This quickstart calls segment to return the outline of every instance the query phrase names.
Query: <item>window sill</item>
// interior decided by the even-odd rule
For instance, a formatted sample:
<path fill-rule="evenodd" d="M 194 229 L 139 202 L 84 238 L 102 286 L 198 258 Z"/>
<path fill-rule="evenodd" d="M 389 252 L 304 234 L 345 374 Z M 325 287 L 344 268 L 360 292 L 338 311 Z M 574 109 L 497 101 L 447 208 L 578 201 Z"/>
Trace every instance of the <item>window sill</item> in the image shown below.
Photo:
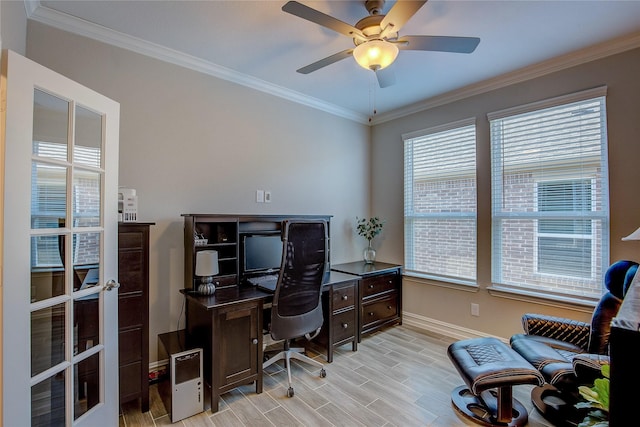
<path fill-rule="evenodd" d="M 407 273 L 405 272 L 403 276 L 404 280 L 413 282 L 419 284 L 425 284 L 469 292 L 478 292 L 479 288 L 475 281 L 467 281 L 456 279 L 450 279 L 438 278 L 434 276 L 429 276 L 424 274 L 412 273 Z"/>
<path fill-rule="evenodd" d="M 532 303 L 566 309 L 570 309 L 587 313 L 592 313 L 594 308 L 597 304 L 597 299 L 574 297 L 566 295 L 550 294 L 537 292 L 533 290 L 520 288 L 508 287 L 494 284 L 486 289 L 493 296 L 508 299 Z"/>

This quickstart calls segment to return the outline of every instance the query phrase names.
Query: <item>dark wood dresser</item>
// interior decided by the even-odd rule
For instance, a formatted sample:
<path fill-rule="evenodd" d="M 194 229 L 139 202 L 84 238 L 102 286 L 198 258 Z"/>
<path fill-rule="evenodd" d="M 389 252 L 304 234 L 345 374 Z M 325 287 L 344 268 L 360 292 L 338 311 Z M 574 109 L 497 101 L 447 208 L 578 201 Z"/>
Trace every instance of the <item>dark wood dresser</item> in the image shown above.
<path fill-rule="evenodd" d="M 386 326 L 402 323 L 402 266 L 388 263 L 376 262 L 368 264 L 363 261 L 331 265 L 331 270 L 353 275 L 359 276 L 359 318 L 358 341 L 361 341 L 362 335 L 373 332 Z"/>
<path fill-rule="evenodd" d="M 136 399 L 141 398 L 141 411 L 146 413 L 149 409 L 149 381 L 148 377 L 149 365 L 149 235 L 150 227 L 153 223 L 119 223 L 118 246 L 118 256 L 119 268 L 118 279 L 120 284 L 118 313 L 119 325 L 119 388 L 120 404 Z"/>

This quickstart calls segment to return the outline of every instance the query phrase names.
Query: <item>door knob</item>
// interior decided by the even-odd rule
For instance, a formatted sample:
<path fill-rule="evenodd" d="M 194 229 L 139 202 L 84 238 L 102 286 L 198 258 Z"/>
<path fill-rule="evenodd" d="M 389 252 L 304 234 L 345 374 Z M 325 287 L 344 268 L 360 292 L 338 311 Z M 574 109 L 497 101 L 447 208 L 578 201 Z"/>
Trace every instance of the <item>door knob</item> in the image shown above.
<path fill-rule="evenodd" d="M 120 283 L 112 279 L 111 279 L 104 285 L 103 289 L 109 291 L 116 289 L 120 287 Z"/>

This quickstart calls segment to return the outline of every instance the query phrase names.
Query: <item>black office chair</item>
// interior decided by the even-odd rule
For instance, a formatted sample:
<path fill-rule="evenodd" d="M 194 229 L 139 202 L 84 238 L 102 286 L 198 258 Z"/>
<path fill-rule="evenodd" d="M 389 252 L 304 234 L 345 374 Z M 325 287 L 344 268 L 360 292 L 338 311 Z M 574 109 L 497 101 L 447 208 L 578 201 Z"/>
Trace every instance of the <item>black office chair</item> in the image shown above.
<path fill-rule="evenodd" d="M 325 221 L 289 220 L 283 222 L 283 251 L 282 262 L 272 306 L 269 331 L 273 340 L 284 340 L 284 349 L 263 363 L 263 369 L 280 360 L 285 360 L 289 385 L 287 396 L 292 397 L 294 393 L 291 378 L 291 358 L 321 367 L 320 376 L 325 378 L 326 374 L 323 364 L 304 355 L 305 348 L 291 348 L 291 341 L 297 338 L 305 337 L 309 340 L 314 338 L 319 332 L 323 323 L 323 317 L 321 299 L 321 290 L 328 260 L 328 247 L 327 225 Z"/>

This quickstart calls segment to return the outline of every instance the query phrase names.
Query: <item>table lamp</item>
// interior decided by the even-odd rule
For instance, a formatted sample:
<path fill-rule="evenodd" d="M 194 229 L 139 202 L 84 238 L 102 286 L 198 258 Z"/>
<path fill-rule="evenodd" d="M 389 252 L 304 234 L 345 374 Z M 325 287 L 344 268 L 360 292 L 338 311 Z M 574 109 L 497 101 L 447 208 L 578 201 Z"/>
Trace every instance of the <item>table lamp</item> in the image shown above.
<path fill-rule="evenodd" d="M 219 274 L 218 257 L 218 252 L 213 250 L 197 251 L 196 260 L 196 264 L 195 275 L 201 277 L 198 292 L 203 295 L 212 295 L 215 291 L 215 285 L 213 282 L 213 276 Z"/>

